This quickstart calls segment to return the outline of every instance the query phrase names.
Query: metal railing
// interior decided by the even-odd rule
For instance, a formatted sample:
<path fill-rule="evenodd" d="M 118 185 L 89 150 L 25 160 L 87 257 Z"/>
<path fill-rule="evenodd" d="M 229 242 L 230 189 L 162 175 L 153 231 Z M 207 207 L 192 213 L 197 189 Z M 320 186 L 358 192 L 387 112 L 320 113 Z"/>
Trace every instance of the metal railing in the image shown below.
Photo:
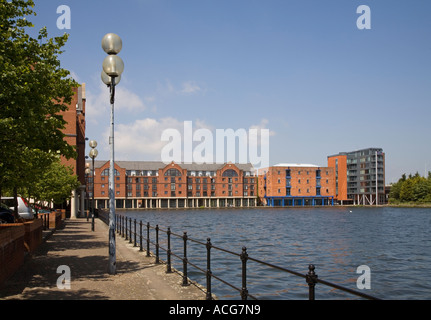
<path fill-rule="evenodd" d="M 143 252 L 143 243 L 146 242 L 146 257 L 151 256 L 150 245 L 154 245 L 155 264 L 161 263 L 160 256 L 160 250 L 166 251 L 166 261 L 162 261 L 167 265 L 166 273 L 172 273 L 172 256 L 182 261 L 183 267 L 182 276 L 183 280 L 182 285 L 185 286 L 189 285 L 188 270 L 189 265 L 193 267 L 204 274 L 206 279 L 206 300 L 213 300 L 212 287 L 212 280 L 213 278 L 239 292 L 239 294 L 242 300 L 252 299 L 257 300 L 257 298 L 248 292 L 247 285 L 247 262 L 252 261 L 265 266 L 300 277 L 304 278 L 308 286 L 308 296 L 309 300 L 315 300 L 315 287 L 317 283 L 343 291 L 362 298 L 373 300 L 379 300 L 379 298 L 332 283 L 319 278 L 315 271 L 315 267 L 312 263 L 308 267 L 308 272 L 304 274 L 250 257 L 247 252 L 247 248 L 243 246 L 241 254 L 212 245 L 210 237 L 204 242 L 189 237 L 185 231 L 182 235 L 171 232 L 170 226 L 166 229 L 160 228 L 159 225 L 152 226 L 148 223 L 144 225 L 142 221 L 137 222 L 137 220 L 121 215 L 116 215 L 116 232 L 123 237 L 136 247 L 139 241 L 139 250 Z M 241 288 L 234 285 L 213 274 L 211 267 L 211 250 L 213 249 L 221 251 L 239 258 L 241 262 Z M 192 242 L 206 247 L 206 268 L 203 268 L 190 261 L 187 254 L 188 242 Z M 182 255 L 172 252 L 171 242 L 172 236 L 183 240 L 183 250 Z M 160 246 L 160 232 L 166 233 L 167 239 L 167 248 Z M 155 240 L 150 239 L 151 230 L 155 230 Z M 144 240 L 143 230 L 144 226 L 146 229 L 146 235 Z M 139 231 L 136 230 L 139 223 Z"/>

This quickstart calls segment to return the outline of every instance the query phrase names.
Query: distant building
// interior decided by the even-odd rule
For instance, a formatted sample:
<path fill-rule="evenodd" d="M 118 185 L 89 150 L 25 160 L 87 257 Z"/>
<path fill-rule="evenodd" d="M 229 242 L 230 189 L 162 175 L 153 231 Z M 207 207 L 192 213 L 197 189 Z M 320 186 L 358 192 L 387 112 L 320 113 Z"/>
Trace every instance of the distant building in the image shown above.
<path fill-rule="evenodd" d="M 336 155 L 328 156 L 328 167 L 334 168 L 335 176 L 335 197 L 340 204 L 353 204 L 370 205 L 383 204 L 386 202 L 385 187 L 385 155 L 381 148 L 370 148 L 349 152 L 342 152 Z"/>
<path fill-rule="evenodd" d="M 169 164 L 157 161 L 115 161 L 115 208 L 191 208 L 205 207 L 209 208 L 232 207 L 248 207 L 256 205 L 257 183 L 252 164 L 235 164 L 231 163 L 219 164 L 178 164 L 173 162 Z M 109 177 L 110 165 L 109 161 L 95 161 L 94 195 L 96 208 L 107 208 L 109 204 Z M 91 176 L 87 185 L 89 195 L 92 199 L 93 182 Z"/>
<path fill-rule="evenodd" d="M 279 164 L 267 168 L 259 169 L 257 174 L 259 183 L 259 197 L 260 203 L 266 206 L 278 207 L 309 206 L 320 205 L 318 206 L 333 205 L 334 193 L 334 169 L 329 167 L 320 167 L 315 165 L 305 164 Z"/>
<path fill-rule="evenodd" d="M 77 159 L 68 159 L 62 158 L 62 163 L 67 166 L 71 166 L 78 178 L 81 184 L 80 187 L 72 192 L 72 198 L 70 204 L 70 213 L 71 217 L 76 217 L 81 212 L 82 217 L 84 212 L 85 186 L 85 131 L 86 127 L 85 114 L 85 106 L 86 102 L 85 91 L 85 84 L 83 84 L 79 87 L 73 89 L 74 94 L 71 102 L 66 111 L 60 113 L 67 123 L 63 132 L 66 135 L 65 140 L 69 145 L 76 147 L 77 155 Z"/>

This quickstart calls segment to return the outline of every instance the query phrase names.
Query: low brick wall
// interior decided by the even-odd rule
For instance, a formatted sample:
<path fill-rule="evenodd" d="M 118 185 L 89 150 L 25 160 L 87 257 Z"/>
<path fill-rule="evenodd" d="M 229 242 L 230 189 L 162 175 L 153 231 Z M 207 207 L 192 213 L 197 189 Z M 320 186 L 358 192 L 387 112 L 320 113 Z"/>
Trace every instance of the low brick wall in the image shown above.
<path fill-rule="evenodd" d="M 24 223 L 25 231 L 25 236 L 24 240 L 25 244 L 25 247 L 28 252 L 34 252 L 42 242 L 43 225 L 43 221 L 40 219 L 37 219 L 27 222 Z"/>
<path fill-rule="evenodd" d="M 60 227 L 65 219 L 66 219 L 66 215 L 65 211 L 56 210 L 58 211 L 53 211 L 49 213 L 38 213 L 38 220 L 44 221 L 43 222 L 43 227 L 45 230 L 48 229 L 56 229 Z"/>
<path fill-rule="evenodd" d="M 12 275 L 23 264 L 25 255 L 26 252 L 31 253 L 35 251 L 43 241 L 43 230 L 49 223 L 49 229 L 56 229 L 61 226 L 64 221 L 65 212 L 57 211 L 52 211 L 54 212 L 39 214 L 39 218 L 30 221 L 26 221 L 22 223 L 6 224 L 0 224 L 0 285 Z"/>
<path fill-rule="evenodd" d="M 61 226 L 62 222 L 62 213 L 58 211 L 54 211 L 49 214 L 49 228 L 51 229 L 55 229 Z"/>
<path fill-rule="evenodd" d="M 2 283 L 15 273 L 16 270 L 23 264 L 24 260 L 24 254 L 25 248 L 24 244 L 25 234 L 25 228 L 24 224 L 5 224 L 0 226 L 0 284 Z"/>

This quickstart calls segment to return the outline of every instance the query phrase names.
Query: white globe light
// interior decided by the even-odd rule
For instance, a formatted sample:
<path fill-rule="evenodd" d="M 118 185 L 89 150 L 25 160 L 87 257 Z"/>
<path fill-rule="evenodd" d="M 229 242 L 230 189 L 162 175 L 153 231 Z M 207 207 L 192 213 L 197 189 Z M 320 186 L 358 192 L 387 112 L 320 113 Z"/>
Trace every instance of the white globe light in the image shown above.
<path fill-rule="evenodd" d="M 111 77 L 109 76 L 102 70 L 101 74 L 101 78 L 103 82 L 107 85 L 111 85 Z M 121 75 L 114 78 L 114 85 L 118 85 L 121 80 Z"/>
<path fill-rule="evenodd" d="M 109 55 L 104 59 L 103 64 L 103 71 L 109 76 L 117 77 L 121 75 L 124 70 L 124 63 L 122 59 L 119 56 L 115 55 Z"/>
<path fill-rule="evenodd" d="M 102 47 L 105 52 L 109 54 L 113 54 L 115 55 L 117 54 L 121 51 L 122 47 L 122 42 L 121 38 L 117 35 L 113 33 L 108 33 L 103 37 L 102 42 Z"/>
<path fill-rule="evenodd" d="M 92 149 L 89 153 L 90 158 L 94 159 L 95 158 L 97 157 L 98 153 L 97 149 Z"/>

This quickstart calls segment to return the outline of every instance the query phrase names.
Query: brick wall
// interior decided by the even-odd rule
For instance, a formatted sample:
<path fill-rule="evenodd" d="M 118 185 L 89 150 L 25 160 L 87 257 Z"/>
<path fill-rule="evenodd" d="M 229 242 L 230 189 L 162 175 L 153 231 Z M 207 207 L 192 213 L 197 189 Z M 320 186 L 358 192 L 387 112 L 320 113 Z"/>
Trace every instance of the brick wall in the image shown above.
<path fill-rule="evenodd" d="M 23 224 L 8 224 L 6 225 L 0 225 L 0 284 L 2 283 L 15 273 L 15 271 L 23 264 L 24 260 L 24 254 L 25 248 L 24 246 L 25 228 Z"/>

